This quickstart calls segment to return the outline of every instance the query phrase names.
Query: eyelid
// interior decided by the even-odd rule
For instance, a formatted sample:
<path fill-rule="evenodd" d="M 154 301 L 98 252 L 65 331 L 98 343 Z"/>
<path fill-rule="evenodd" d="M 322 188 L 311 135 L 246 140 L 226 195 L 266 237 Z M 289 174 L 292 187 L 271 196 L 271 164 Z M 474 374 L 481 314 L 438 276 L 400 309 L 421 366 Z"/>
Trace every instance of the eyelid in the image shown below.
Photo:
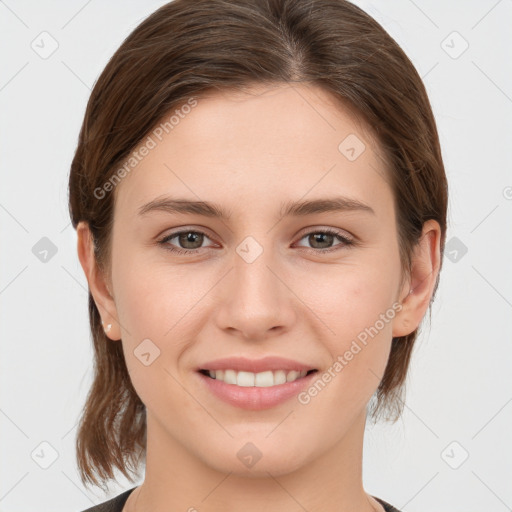
<path fill-rule="evenodd" d="M 207 237 L 211 240 L 215 240 L 216 236 L 211 232 L 209 228 L 201 225 L 186 225 L 167 229 L 163 231 L 155 237 L 158 241 L 164 238 L 173 237 L 180 234 L 192 232 L 202 234 Z"/>
<path fill-rule="evenodd" d="M 179 228 L 178 227 L 176 231 L 172 231 L 164 235 L 157 237 L 157 242 L 165 246 L 171 238 L 172 239 L 182 234 L 189 233 L 194 233 L 202 235 L 206 238 L 213 242 L 215 242 L 209 234 L 206 229 L 201 227 L 200 229 L 196 228 L 185 227 L 183 228 Z M 175 247 L 175 248 L 184 252 L 197 252 L 203 249 L 206 249 L 212 246 L 209 246 L 196 249 L 184 249 L 179 247 Z"/>
<path fill-rule="evenodd" d="M 312 247 L 308 247 L 299 245 L 300 248 L 310 253 L 322 255 L 340 251 L 357 245 L 357 241 L 353 235 L 346 234 L 338 229 L 323 227 L 319 228 L 313 227 L 298 237 L 298 242 L 302 241 L 306 237 L 312 234 L 320 233 L 329 235 L 334 237 L 339 241 L 329 248 L 319 249 Z"/>
<path fill-rule="evenodd" d="M 327 233 L 344 238 L 352 242 L 356 243 L 356 237 L 350 233 L 346 231 L 339 228 L 335 228 L 327 226 L 311 226 L 306 228 L 299 233 L 298 238 L 300 241 L 305 236 L 310 234 L 319 233 Z"/>

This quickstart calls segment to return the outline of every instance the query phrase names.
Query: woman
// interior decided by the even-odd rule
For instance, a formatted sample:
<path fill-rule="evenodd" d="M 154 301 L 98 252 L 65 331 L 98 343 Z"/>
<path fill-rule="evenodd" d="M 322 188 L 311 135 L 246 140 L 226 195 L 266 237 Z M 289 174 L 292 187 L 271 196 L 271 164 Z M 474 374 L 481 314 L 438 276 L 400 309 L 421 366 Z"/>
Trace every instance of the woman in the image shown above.
<path fill-rule="evenodd" d="M 383 499 L 366 493 L 362 481 L 362 445 L 367 415 L 396 421 L 401 413 L 404 383 L 418 328 L 437 290 L 446 230 L 447 186 L 435 122 L 423 84 L 409 59 L 382 27 L 360 9 L 345 0 L 175 0 L 154 12 L 124 41 L 99 78 L 90 97 L 70 175 L 70 214 L 78 236 L 78 255 L 89 284 L 89 312 L 95 352 L 95 376 L 78 429 L 77 457 L 83 483 L 101 485 L 113 478 L 116 467 L 128 478 L 145 466 L 144 482 L 90 511 L 236 510 L 397 511 Z"/>

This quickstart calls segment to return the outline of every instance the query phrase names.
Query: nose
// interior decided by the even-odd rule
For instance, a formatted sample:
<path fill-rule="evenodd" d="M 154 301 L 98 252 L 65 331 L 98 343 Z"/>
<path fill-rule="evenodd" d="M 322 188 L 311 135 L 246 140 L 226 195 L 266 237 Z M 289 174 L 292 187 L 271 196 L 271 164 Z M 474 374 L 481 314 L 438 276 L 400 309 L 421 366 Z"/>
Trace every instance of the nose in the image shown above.
<path fill-rule="evenodd" d="M 294 305 L 295 296 L 290 288 L 289 279 L 277 260 L 270 250 L 264 250 L 254 261 L 246 260 L 238 254 L 234 254 L 233 268 L 220 284 L 220 294 L 215 315 L 215 320 L 218 328 L 245 339 L 254 341 L 263 340 L 290 330 L 296 320 L 296 312 Z"/>

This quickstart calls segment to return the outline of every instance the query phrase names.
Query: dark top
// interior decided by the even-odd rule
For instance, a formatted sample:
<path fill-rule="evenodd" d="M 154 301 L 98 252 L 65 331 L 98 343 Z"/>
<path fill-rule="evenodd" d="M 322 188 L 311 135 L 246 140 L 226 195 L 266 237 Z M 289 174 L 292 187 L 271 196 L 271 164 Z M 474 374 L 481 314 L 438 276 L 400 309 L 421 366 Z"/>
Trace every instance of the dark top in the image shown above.
<path fill-rule="evenodd" d="M 126 502 L 130 494 L 136 487 L 126 491 L 114 498 L 108 501 L 83 511 L 84 512 L 122 512 L 122 509 Z M 377 497 L 373 496 L 380 504 L 382 504 L 386 512 L 400 512 L 400 511 L 388 503 Z"/>

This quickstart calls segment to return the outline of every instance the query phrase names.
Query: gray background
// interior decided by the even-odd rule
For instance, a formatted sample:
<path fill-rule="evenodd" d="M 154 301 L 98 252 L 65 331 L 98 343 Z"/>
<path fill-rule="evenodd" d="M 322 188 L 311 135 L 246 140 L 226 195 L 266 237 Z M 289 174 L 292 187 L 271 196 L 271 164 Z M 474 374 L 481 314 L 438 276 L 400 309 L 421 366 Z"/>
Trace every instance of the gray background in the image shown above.
<path fill-rule="evenodd" d="M 438 124 L 450 189 L 448 240 L 440 287 L 432 312 L 432 326 L 427 318 L 413 357 L 403 418 L 394 425 L 368 426 L 365 442 L 364 479 L 366 491 L 389 501 L 404 512 L 476 511 L 501 512 L 512 508 L 512 370 L 512 279 L 511 264 L 512 175 L 510 164 L 512 125 L 511 27 L 512 4 L 510 0 L 451 1 L 397 0 L 356 2 L 379 21 L 409 55 L 425 82 Z M 76 423 L 91 381 L 92 352 L 87 315 L 87 285 L 76 254 L 76 235 L 69 222 L 67 207 L 67 177 L 90 89 L 113 52 L 138 23 L 165 1 L 28 1 L 0 0 L 0 124 L 1 180 L 0 195 L 1 255 L 0 276 L 1 347 L 0 458 L 0 511 L 80 511 L 132 487 L 123 477 L 108 493 L 85 491 L 78 478 L 75 460 Z"/>

